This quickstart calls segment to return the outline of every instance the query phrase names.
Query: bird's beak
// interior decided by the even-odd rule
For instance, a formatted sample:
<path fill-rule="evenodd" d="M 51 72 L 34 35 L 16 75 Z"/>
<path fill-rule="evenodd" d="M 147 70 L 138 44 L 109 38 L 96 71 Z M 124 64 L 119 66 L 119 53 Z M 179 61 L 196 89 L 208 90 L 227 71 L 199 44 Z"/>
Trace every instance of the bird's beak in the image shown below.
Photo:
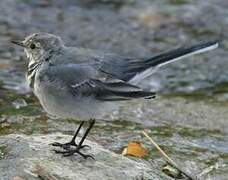
<path fill-rule="evenodd" d="M 24 43 L 22 42 L 24 41 L 20 41 L 12 40 L 11 42 L 15 44 L 20 46 L 25 47 Z"/>

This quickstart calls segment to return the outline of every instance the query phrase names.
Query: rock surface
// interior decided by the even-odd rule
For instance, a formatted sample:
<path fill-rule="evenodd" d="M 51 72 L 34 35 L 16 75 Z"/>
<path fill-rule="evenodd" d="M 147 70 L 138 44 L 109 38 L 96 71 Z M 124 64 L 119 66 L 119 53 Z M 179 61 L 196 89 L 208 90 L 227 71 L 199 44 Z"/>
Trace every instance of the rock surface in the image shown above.
<path fill-rule="evenodd" d="M 33 136 L 10 134 L 12 135 L 2 136 L 0 140 L 0 147 L 5 147 L 4 153 L 0 158 L 0 174 L 1 180 L 16 179 L 33 180 L 37 179 L 52 180 L 73 180 L 77 179 L 82 180 L 93 180 L 97 179 L 101 180 L 124 179 L 124 180 L 133 179 L 137 180 L 140 179 L 146 180 L 151 179 L 155 180 L 164 179 L 170 179 L 147 162 L 137 159 L 130 159 L 121 155 L 116 154 L 105 149 L 95 143 L 90 141 L 86 141 L 85 144 L 91 145 L 92 149 L 87 151 L 95 156 L 95 160 L 89 159 L 85 160 L 78 156 L 64 157 L 51 151 L 52 148 L 49 144 L 55 141 L 66 141 L 66 139 L 70 139 L 70 136 L 59 134 L 41 135 L 31 135 Z"/>

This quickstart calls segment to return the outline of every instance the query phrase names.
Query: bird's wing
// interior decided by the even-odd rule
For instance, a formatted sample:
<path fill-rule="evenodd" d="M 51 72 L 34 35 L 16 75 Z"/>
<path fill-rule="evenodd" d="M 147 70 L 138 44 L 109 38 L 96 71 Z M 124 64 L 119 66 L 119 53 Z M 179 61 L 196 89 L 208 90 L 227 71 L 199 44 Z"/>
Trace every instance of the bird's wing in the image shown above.
<path fill-rule="evenodd" d="M 107 80 L 105 74 L 101 74 L 95 69 L 89 65 L 83 64 L 66 64 L 68 65 L 63 65 L 50 67 L 46 74 L 48 78 L 49 83 L 56 83 L 57 87 L 56 91 L 61 90 L 64 86 L 73 96 L 86 97 L 91 96 L 99 100 L 108 101 L 127 100 L 135 98 L 151 98 L 155 96 L 155 92 L 145 91 L 138 87 L 117 79 Z"/>

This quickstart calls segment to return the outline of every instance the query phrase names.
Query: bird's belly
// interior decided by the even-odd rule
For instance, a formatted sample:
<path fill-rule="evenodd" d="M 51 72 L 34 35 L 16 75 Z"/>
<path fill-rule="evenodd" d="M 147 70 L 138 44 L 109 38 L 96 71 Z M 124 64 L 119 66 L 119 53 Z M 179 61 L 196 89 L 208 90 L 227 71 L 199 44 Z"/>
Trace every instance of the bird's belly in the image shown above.
<path fill-rule="evenodd" d="M 59 118 L 67 118 L 84 120 L 88 120 L 92 118 L 99 119 L 101 119 L 105 114 L 109 113 L 117 108 L 118 107 L 114 104 L 110 102 L 99 101 L 92 97 L 80 97 L 71 95 L 66 89 L 57 89 L 45 86 L 46 85 L 41 85 L 37 82 L 34 88 L 34 93 L 38 98 L 42 106 L 46 112 Z"/>

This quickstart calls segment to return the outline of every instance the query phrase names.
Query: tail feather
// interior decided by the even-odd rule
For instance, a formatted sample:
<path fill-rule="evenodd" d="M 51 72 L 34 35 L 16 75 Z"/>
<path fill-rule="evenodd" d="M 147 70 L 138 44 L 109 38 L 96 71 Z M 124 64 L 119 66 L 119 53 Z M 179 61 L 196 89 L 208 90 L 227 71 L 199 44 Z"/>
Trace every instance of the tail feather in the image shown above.
<path fill-rule="evenodd" d="M 219 41 L 213 41 L 209 42 L 203 43 L 189 47 L 185 47 L 179 48 L 160 54 L 146 60 L 139 66 L 137 66 L 137 69 L 132 68 L 131 70 L 135 70 L 136 71 L 134 72 L 139 71 L 128 81 L 133 84 L 137 84 L 142 80 L 149 76 L 154 72 L 156 67 L 160 67 L 169 63 L 188 57 L 194 55 L 198 54 L 215 49 L 219 46 Z"/>
<path fill-rule="evenodd" d="M 184 47 L 172 50 L 153 57 L 145 61 L 151 66 L 159 66 L 164 65 L 171 62 L 175 61 L 194 55 L 198 54 L 215 49 L 219 46 L 219 42 L 217 41 L 211 41 L 213 42 L 209 42 L 203 43 L 189 47 L 184 48 Z"/>

